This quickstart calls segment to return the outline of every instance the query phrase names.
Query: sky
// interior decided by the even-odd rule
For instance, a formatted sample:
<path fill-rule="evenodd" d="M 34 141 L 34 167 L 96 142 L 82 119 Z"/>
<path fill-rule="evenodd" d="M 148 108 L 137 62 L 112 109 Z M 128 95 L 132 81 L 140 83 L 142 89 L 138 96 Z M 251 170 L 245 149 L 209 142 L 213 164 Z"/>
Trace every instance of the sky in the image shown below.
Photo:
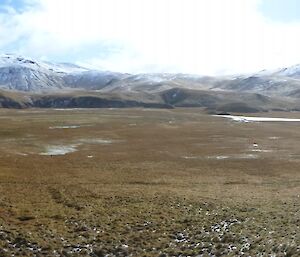
<path fill-rule="evenodd" d="M 44 60 L 56 62 L 70 62 L 97 69 L 132 73 L 165 72 L 175 73 L 179 72 L 206 75 L 221 75 L 256 72 L 265 69 L 272 69 L 289 66 L 300 63 L 300 0 L 295 0 L 0 0 L 0 53 L 13 53 Z"/>

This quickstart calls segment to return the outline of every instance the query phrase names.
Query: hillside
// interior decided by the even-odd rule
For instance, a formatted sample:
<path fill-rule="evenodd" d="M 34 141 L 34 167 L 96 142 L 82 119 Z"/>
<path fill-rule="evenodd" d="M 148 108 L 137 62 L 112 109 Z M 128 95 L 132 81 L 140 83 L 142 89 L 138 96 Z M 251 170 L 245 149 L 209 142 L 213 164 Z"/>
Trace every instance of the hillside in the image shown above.
<path fill-rule="evenodd" d="M 277 110 L 287 111 L 300 109 L 300 64 L 291 67 L 270 71 L 265 70 L 254 74 L 222 77 L 212 77 L 189 74 L 150 73 L 146 74 L 127 74 L 109 71 L 94 70 L 67 63 L 51 63 L 15 55 L 3 54 L 0 58 L 0 87 L 1 91 L 0 106 L 6 108 L 47 107 L 63 108 L 138 107 L 155 107 L 162 108 L 185 107 L 204 107 L 211 111 L 254 112 Z"/>

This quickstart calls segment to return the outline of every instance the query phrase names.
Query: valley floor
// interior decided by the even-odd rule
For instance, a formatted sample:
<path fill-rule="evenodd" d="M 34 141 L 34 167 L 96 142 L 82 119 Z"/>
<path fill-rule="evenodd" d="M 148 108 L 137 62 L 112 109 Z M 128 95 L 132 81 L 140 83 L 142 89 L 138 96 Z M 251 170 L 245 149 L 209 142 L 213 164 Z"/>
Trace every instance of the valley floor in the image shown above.
<path fill-rule="evenodd" d="M 51 110 L 40 109 L 24 110 L 0 110 L 0 256 L 177 256 L 300 256 L 300 137 L 299 122 L 262 122 L 244 123 L 205 114 L 200 108 L 170 110 L 156 109 L 97 109 Z M 300 118 L 300 113 L 269 113 L 269 117 Z"/>

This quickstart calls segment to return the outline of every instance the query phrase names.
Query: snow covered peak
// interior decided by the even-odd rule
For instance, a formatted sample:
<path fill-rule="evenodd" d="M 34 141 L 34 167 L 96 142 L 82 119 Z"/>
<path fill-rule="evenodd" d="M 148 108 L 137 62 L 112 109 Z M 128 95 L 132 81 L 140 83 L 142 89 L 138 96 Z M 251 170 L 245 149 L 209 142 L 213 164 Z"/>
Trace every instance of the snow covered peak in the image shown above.
<path fill-rule="evenodd" d="M 28 68 L 34 70 L 40 70 L 44 72 L 66 73 L 67 74 L 87 71 L 90 70 L 73 64 L 65 63 L 54 63 L 42 61 L 38 61 L 31 58 L 24 57 L 19 55 L 9 54 L 1 54 L 0 57 L 0 68 L 7 67 L 19 67 Z"/>
<path fill-rule="evenodd" d="M 14 65 L 36 65 L 37 63 L 31 59 L 16 55 L 12 54 L 1 54 L 0 57 L 0 65 L 1 67 L 5 66 Z"/>
<path fill-rule="evenodd" d="M 78 73 L 82 72 L 91 71 L 88 69 L 74 64 L 68 63 L 56 63 L 44 62 L 43 64 L 45 68 L 46 68 L 52 71 L 60 73 L 67 73 L 65 74 Z"/>
<path fill-rule="evenodd" d="M 278 71 L 277 74 L 282 76 L 293 77 L 300 77 L 300 64 L 299 64 L 286 68 L 284 68 Z"/>
<path fill-rule="evenodd" d="M 300 78 L 300 64 L 297 64 L 289 67 L 281 68 L 270 70 L 263 70 L 256 74 L 254 75 L 261 76 L 276 76 L 287 77 L 296 78 Z"/>

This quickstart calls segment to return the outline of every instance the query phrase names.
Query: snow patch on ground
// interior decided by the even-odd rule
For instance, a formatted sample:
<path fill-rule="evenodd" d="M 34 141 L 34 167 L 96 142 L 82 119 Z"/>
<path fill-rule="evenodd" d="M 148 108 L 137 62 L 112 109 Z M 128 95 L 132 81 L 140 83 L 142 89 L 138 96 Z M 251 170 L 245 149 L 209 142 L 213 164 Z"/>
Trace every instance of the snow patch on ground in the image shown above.
<path fill-rule="evenodd" d="M 232 119 L 233 121 L 249 123 L 247 122 L 300 122 L 300 119 L 284 118 L 279 118 L 261 117 L 254 117 L 242 116 L 224 115 L 213 115 L 216 117 L 220 117 Z"/>
<path fill-rule="evenodd" d="M 94 139 L 90 138 L 92 139 L 79 139 L 79 143 L 78 140 L 76 143 L 65 145 L 52 145 L 46 146 L 45 151 L 38 154 L 41 155 L 49 156 L 54 155 L 65 155 L 69 153 L 76 152 L 78 147 L 81 145 L 86 144 L 97 144 L 108 145 L 114 143 L 112 142 L 116 142 L 114 140 L 106 139 L 100 139 L 98 138 Z M 91 155 L 88 155 L 87 158 L 92 158 L 95 156 Z"/>
<path fill-rule="evenodd" d="M 194 156 L 182 156 L 182 158 L 187 159 L 197 159 L 200 157 Z"/>
<path fill-rule="evenodd" d="M 40 155 L 50 156 L 55 155 L 65 155 L 69 153 L 76 152 L 77 150 L 78 144 L 76 145 L 63 145 L 47 146 L 45 152 L 40 153 Z"/>
<path fill-rule="evenodd" d="M 63 126 L 52 126 L 48 128 L 50 129 L 74 129 L 82 127 L 78 125 L 65 125 Z"/>
<path fill-rule="evenodd" d="M 59 111 L 89 111 L 93 109 L 90 108 L 56 108 L 52 110 Z"/>
<path fill-rule="evenodd" d="M 24 156 L 28 156 L 28 154 L 26 153 L 16 152 L 17 155 Z"/>
<path fill-rule="evenodd" d="M 255 152 L 269 153 L 274 151 L 271 150 L 268 150 L 258 149 L 253 149 L 250 151 Z"/>
<path fill-rule="evenodd" d="M 230 159 L 254 159 L 258 158 L 258 156 L 254 154 L 235 154 L 231 155 L 227 155 L 229 156 L 221 155 L 211 156 L 207 156 L 208 159 L 215 159 L 219 160 Z"/>
<path fill-rule="evenodd" d="M 234 159 L 255 159 L 259 158 L 259 156 L 255 154 L 232 154 L 230 155 L 222 155 L 204 156 L 182 156 L 182 158 L 187 159 L 204 159 L 202 158 L 219 160 Z"/>
<path fill-rule="evenodd" d="M 93 144 L 111 144 L 115 142 L 115 140 L 108 139 L 94 138 L 94 139 L 92 138 L 90 139 L 82 139 L 78 140 L 82 143 Z"/>
<path fill-rule="evenodd" d="M 206 158 L 213 159 L 222 160 L 230 158 L 230 156 L 222 155 L 219 155 L 215 156 L 209 156 Z"/>
<path fill-rule="evenodd" d="M 277 140 L 281 138 L 279 137 L 273 136 L 268 138 L 271 140 Z"/>

